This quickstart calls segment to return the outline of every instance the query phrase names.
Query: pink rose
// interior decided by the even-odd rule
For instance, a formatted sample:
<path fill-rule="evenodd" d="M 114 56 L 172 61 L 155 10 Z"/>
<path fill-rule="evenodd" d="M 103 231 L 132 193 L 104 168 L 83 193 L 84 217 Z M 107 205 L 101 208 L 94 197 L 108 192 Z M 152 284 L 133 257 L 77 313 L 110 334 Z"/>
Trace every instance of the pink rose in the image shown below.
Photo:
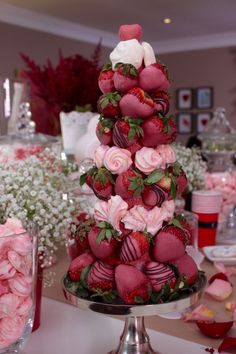
<path fill-rule="evenodd" d="M 104 162 L 104 157 L 106 152 L 109 148 L 109 146 L 105 145 L 101 145 L 95 150 L 94 155 L 94 160 L 97 167 L 97 168 L 101 168 L 103 166 Z"/>
<path fill-rule="evenodd" d="M 112 225 L 117 231 L 120 231 L 120 222 L 122 218 L 126 213 L 128 209 L 128 205 L 120 196 L 116 195 L 111 197 L 108 202 L 102 201 L 104 202 L 99 202 L 95 205 L 94 216 L 96 220 L 102 221 L 106 221 Z"/>
<path fill-rule="evenodd" d="M 171 164 L 175 162 L 176 160 L 176 156 L 175 152 L 171 147 L 170 145 L 159 145 L 158 147 L 157 145 L 156 151 L 161 157 L 163 161 L 162 168 L 165 169 L 167 164 Z"/>
<path fill-rule="evenodd" d="M 29 314 L 33 304 L 31 297 L 26 297 L 28 298 L 23 298 L 23 300 L 18 307 L 16 311 L 16 314 L 24 317 L 28 317 Z"/>
<path fill-rule="evenodd" d="M 137 231 L 142 231 L 146 230 L 152 234 L 152 235 L 156 235 L 157 231 L 161 229 L 165 216 L 161 209 L 162 208 L 155 207 L 150 210 L 148 210 L 140 205 L 136 205 L 128 211 L 124 217 L 123 216 L 122 221 L 124 224 L 126 229 L 131 229 Z"/>
<path fill-rule="evenodd" d="M 118 148 L 120 147 L 113 146 L 106 151 L 104 158 L 104 166 L 113 174 L 120 174 L 125 171 L 128 170 L 132 163 L 131 154 L 129 150 Z"/>
<path fill-rule="evenodd" d="M 3 318 L 0 322 L 0 348 L 4 348 L 13 343 L 22 335 L 26 322 L 26 321 L 19 316 L 15 316 L 13 317 L 9 317 Z"/>
<path fill-rule="evenodd" d="M 0 280 L 3 280 L 12 278 L 16 274 L 16 270 L 8 260 L 4 260 L 0 262 Z"/>
<path fill-rule="evenodd" d="M 163 160 L 161 156 L 155 149 L 146 147 L 142 148 L 136 152 L 135 157 L 135 166 L 141 171 L 148 175 L 156 169 L 161 167 L 163 163 Z"/>
<path fill-rule="evenodd" d="M 2 295 L 0 298 L 0 319 L 4 318 L 5 317 L 12 317 L 15 315 L 17 307 L 19 306 L 20 302 L 20 300 L 18 296 L 14 294 L 8 293 L 9 294 Z"/>
<path fill-rule="evenodd" d="M 14 278 L 10 279 L 9 280 L 9 286 L 13 294 L 20 296 L 29 296 L 32 290 L 32 278 L 28 276 L 25 276 L 21 274 L 17 274 Z"/>
<path fill-rule="evenodd" d="M 21 256 L 17 253 L 14 251 L 9 251 L 8 254 L 8 260 L 17 271 L 25 275 L 29 275 L 31 268 L 32 261 L 31 256 L 32 255 L 25 256 Z"/>
<path fill-rule="evenodd" d="M 16 237 L 15 237 L 11 245 L 11 249 L 20 254 L 21 256 L 25 256 L 31 253 L 32 249 L 32 243 L 30 237 L 28 233 L 25 233 Z"/>

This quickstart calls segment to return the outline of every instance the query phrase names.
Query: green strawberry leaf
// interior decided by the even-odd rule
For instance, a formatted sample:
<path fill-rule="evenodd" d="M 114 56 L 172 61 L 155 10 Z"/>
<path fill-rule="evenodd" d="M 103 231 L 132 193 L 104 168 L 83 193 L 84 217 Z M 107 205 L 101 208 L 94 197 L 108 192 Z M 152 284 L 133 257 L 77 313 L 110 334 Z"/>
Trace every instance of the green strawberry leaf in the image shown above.
<path fill-rule="evenodd" d="M 107 97 L 103 97 L 105 98 L 101 99 L 100 104 L 101 104 L 101 108 L 104 109 L 106 108 L 109 103 L 109 99 Z"/>
<path fill-rule="evenodd" d="M 88 274 L 90 270 L 91 266 L 91 264 L 90 264 L 85 267 L 83 269 L 80 276 L 80 284 L 85 288 L 87 288 L 87 280 Z"/>
<path fill-rule="evenodd" d="M 105 71 L 112 70 L 112 67 L 111 63 L 108 63 L 104 64 L 104 65 L 102 69 L 102 71 Z"/>
<path fill-rule="evenodd" d="M 96 242 L 98 245 L 105 239 L 106 235 L 106 229 L 101 229 L 101 230 L 98 234 L 96 238 Z"/>
<path fill-rule="evenodd" d="M 143 298 L 140 296 L 134 296 L 134 299 L 135 303 L 139 304 L 143 304 L 144 302 Z"/>
<path fill-rule="evenodd" d="M 171 179 L 171 187 L 170 194 L 174 200 L 176 197 L 177 190 L 175 181 L 173 177 Z"/>
<path fill-rule="evenodd" d="M 172 224 L 177 227 L 184 231 L 186 231 L 183 227 L 180 222 L 177 218 L 173 218 L 175 219 L 172 219 L 171 224 Z"/>
<path fill-rule="evenodd" d="M 81 175 L 80 178 L 80 186 L 83 186 L 86 182 L 87 173 L 85 173 Z"/>
<path fill-rule="evenodd" d="M 163 178 L 165 174 L 164 174 L 163 170 L 157 169 L 155 170 L 145 179 L 144 183 L 148 185 L 154 184 L 155 183 L 159 181 Z"/>
<path fill-rule="evenodd" d="M 136 78 L 137 76 L 137 71 L 135 67 L 131 67 L 130 70 L 130 75 Z"/>
<path fill-rule="evenodd" d="M 134 139 L 136 134 L 136 132 L 134 128 L 132 126 L 129 130 L 128 136 L 128 140 L 130 140 L 130 141 Z"/>

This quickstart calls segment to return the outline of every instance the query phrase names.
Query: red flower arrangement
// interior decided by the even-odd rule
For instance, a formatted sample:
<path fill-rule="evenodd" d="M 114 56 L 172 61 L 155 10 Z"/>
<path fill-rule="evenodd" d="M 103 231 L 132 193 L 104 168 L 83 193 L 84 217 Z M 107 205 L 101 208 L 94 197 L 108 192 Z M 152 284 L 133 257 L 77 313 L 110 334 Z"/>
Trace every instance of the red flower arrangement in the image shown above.
<path fill-rule="evenodd" d="M 25 54 L 21 53 L 21 56 L 27 68 L 22 72 L 22 76 L 30 81 L 31 97 L 31 102 L 33 118 L 36 122 L 37 131 L 47 134 L 56 135 L 60 134 L 59 111 L 69 112 L 73 110 L 84 111 L 96 111 L 97 107 L 97 101 L 100 95 L 100 91 L 98 85 L 98 78 L 100 70 L 99 63 L 101 44 L 99 43 L 90 60 L 80 55 L 75 55 L 64 58 L 60 51 L 58 64 L 54 67 L 49 59 L 46 65 L 41 66 L 37 64 Z"/>

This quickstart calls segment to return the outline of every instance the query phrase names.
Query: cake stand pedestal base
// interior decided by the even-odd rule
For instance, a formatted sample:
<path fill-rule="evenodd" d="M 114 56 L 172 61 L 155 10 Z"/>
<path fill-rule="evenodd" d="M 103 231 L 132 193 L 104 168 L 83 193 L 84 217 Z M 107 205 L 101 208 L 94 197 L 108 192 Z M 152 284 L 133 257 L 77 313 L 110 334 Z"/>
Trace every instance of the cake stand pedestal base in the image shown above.
<path fill-rule="evenodd" d="M 144 317 L 142 316 L 138 317 L 134 316 L 129 316 L 131 317 L 126 317 L 125 322 L 124 329 L 122 334 L 120 338 L 120 342 L 117 349 L 108 353 L 109 354 L 160 354 L 152 349 L 150 342 L 149 337 L 146 331 L 144 321 Z"/>

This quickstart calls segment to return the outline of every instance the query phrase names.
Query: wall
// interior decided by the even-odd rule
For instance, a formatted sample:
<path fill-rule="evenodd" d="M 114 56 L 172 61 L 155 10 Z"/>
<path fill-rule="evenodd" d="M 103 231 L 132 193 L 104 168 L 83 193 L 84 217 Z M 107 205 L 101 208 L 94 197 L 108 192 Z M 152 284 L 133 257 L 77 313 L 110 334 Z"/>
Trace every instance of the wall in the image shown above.
<path fill-rule="evenodd" d="M 160 60 L 168 66 L 173 82 L 171 90 L 172 97 L 171 113 L 175 113 L 175 89 L 183 87 L 214 86 L 214 109 L 219 106 L 225 107 L 227 111 L 227 116 L 236 129 L 236 48 L 216 48 L 218 49 L 200 50 L 162 55 L 158 56 Z M 24 67 L 19 55 L 20 51 L 26 53 L 38 63 L 43 65 L 49 57 L 55 64 L 58 56 L 58 49 L 62 50 L 65 57 L 74 54 L 81 54 L 88 57 L 93 53 L 94 46 L 86 43 L 67 39 L 56 36 L 1 23 L 0 24 L 0 45 L 1 49 L 0 64 L 0 77 L 9 76 L 13 76 L 16 69 Z M 110 49 L 103 48 L 102 52 L 101 63 L 107 62 Z M 181 141 L 185 142 L 188 136 L 184 135 L 179 138 Z"/>

